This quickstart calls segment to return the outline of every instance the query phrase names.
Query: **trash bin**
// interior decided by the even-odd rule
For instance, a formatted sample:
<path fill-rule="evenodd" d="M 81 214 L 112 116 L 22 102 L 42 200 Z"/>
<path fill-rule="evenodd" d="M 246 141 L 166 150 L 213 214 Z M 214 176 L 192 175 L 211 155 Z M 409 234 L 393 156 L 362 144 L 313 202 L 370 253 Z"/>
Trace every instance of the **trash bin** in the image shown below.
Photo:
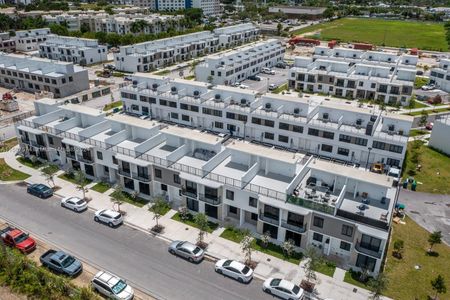
<path fill-rule="evenodd" d="M 408 181 L 406 178 L 403 182 L 403 188 L 406 189 L 407 189 L 408 185 Z"/>
<path fill-rule="evenodd" d="M 417 184 L 418 183 L 414 180 L 411 186 L 411 190 L 414 191 L 416 191 Z"/>

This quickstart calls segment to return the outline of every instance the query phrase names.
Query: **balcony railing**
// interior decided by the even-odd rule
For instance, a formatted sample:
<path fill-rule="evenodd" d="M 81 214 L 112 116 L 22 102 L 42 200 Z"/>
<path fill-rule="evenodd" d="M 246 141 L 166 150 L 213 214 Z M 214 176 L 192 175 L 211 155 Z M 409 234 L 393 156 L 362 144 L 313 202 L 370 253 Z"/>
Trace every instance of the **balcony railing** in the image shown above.
<path fill-rule="evenodd" d="M 205 194 L 200 193 L 199 196 L 199 200 L 207 203 L 213 205 L 219 205 L 221 202 L 221 198 L 220 196 L 216 196 Z"/>
<path fill-rule="evenodd" d="M 261 209 L 259 212 L 259 219 L 264 222 L 269 223 L 274 225 L 279 226 L 279 218 L 275 216 L 268 214 L 264 213 Z"/>
<path fill-rule="evenodd" d="M 354 213 L 350 212 L 340 209 L 338 209 L 336 215 L 348 219 L 361 223 L 369 225 L 384 230 L 388 230 L 389 226 L 387 221 L 385 221 L 374 219 Z"/>
<path fill-rule="evenodd" d="M 376 251 L 362 247 L 360 242 L 358 239 L 357 242 L 355 245 L 356 250 L 361 253 L 369 255 L 376 258 L 381 258 L 383 253 L 382 252 L 381 250 L 377 251 Z"/>
<path fill-rule="evenodd" d="M 300 233 L 305 233 L 307 229 L 307 223 L 303 224 L 299 225 L 301 224 L 288 223 L 288 221 L 286 220 L 282 220 L 281 222 L 281 226 L 291 231 L 292 231 Z"/>
<path fill-rule="evenodd" d="M 185 196 L 192 198 L 197 199 L 197 193 L 196 191 L 188 190 L 184 188 L 182 188 L 181 193 L 184 197 Z"/>
<path fill-rule="evenodd" d="M 31 141 L 29 139 L 25 139 L 23 136 L 21 139 L 22 144 L 23 143 L 29 145 L 31 145 Z"/>
<path fill-rule="evenodd" d="M 332 215 L 334 215 L 334 212 L 335 208 L 324 203 L 319 203 L 299 197 L 292 195 L 288 195 L 287 198 L 287 202 L 296 205 L 304 207 L 310 209 L 325 213 Z"/>
<path fill-rule="evenodd" d="M 91 158 L 92 157 L 88 158 L 82 156 L 78 156 L 78 160 L 84 163 L 89 164 L 93 164 L 94 162 L 95 161 Z"/>
<path fill-rule="evenodd" d="M 66 156 L 67 158 L 76 159 L 76 156 L 74 152 L 66 152 Z"/>
<path fill-rule="evenodd" d="M 151 178 L 149 174 L 144 174 L 133 172 L 132 173 L 132 178 L 143 182 L 150 182 L 151 180 Z"/>
<path fill-rule="evenodd" d="M 119 175 L 125 176 L 128 177 L 132 178 L 131 177 L 131 171 L 129 170 L 125 170 L 121 168 L 119 168 L 118 171 Z"/>

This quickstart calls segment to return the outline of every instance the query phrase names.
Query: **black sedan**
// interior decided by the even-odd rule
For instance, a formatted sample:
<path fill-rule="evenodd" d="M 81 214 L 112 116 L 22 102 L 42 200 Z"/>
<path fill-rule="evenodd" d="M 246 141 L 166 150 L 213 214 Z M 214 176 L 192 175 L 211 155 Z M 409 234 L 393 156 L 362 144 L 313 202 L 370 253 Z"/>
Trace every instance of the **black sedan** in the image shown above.
<path fill-rule="evenodd" d="M 38 197 L 43 198 L 48 198 L 52 196 L 53 194 L 53 189 L 43 184 L 32 184 L 27 187 L 27 192 Z"/>

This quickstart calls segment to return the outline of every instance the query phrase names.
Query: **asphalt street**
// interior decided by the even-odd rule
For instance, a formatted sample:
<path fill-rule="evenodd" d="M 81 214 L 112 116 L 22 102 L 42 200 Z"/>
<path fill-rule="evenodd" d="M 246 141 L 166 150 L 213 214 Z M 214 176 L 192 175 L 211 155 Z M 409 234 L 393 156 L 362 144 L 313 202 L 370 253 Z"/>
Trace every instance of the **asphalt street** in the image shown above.
<path fill-rule="evenodd" d="M 214 272 L 214 263 L 205 260 L 199 264 L 192 264 L 167 252 L 167 243 L 148 234 L 124 225 L 114 229 L 93 221 L 93 214 L 90 210 L 79 214 L 60 207 L 59 198 L 55 197 L 43 200 L 27 194 L 25 187 L 14 185 L 0 185 L 0 217 L 21 227 L 32 235 L 58 248 L 68 251 L 82 260 L 100 269 L 105 269 L 118 275 L 125 279 L 133 286 L 159 299 L 228 299 L 274 299 L 269 295 L 264 293 L 261 289 L 262 281 L 255 278 L 250 284 L 241 284 Z"/>

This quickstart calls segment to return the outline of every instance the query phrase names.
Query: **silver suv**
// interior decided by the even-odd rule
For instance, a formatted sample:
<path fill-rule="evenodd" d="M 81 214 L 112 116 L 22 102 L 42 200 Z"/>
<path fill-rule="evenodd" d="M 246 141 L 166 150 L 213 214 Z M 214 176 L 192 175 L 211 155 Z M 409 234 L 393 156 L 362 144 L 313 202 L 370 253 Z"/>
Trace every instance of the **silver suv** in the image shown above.
<path fill-rule="evenodd" d="M 168 251 L 172 254 L 188 259 L 191 262 L 199 262 L 203 259 L 204 255 L 204 250 L 203 250 L 199 247 L 198 246 L 186 241 L 173 241 L 169 246 L 169 247 Z"/>
<path fill-rule="evenodd" d="M 94 277 L 91 282 L 94 290 L 109 299 L 131 300 L 134 296 L 134 291 L 125 281 L 114 275 L 105 271 L 99 271 Z"/>

